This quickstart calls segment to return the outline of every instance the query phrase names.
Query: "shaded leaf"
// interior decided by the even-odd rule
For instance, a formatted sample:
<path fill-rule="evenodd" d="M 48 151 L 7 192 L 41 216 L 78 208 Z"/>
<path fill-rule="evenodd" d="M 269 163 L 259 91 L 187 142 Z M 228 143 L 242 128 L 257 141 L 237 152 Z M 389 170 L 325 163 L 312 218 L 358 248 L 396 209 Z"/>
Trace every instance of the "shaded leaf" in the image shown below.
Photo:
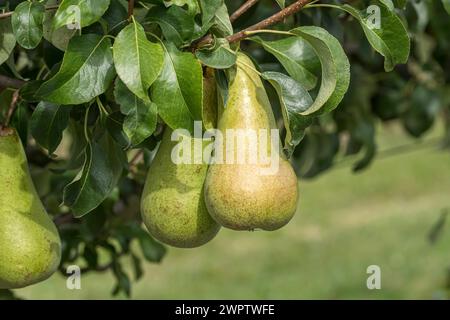
<path fill-rule="evenodd" d="M 120 79 L 117 79 L 115 83 L 115 90 L 114 92 L 116 100 L 121 105 L 121 112 L 127 117 L 124 119 L 123 128 L 131 145 L 135 146 L 141 143 L 151 135 L 156 128 L 157 118 L 157 107 L 155 103 L 142 100 L 132 93 L 123 83 Z"/>
<path fill-rule="evenodd" d="M 61 142 L 63 136 L 63 132 L 68 125 L 71 107 L 57 105 L 52 103 L 43 101 L 38 104 L 31 118 L 31 132 L 33 136 L 40 145 L 48 150 L 49 154 L 53 154 L 53 153 Z"/>
<path fill-rule="evenodd" d="M 174 43 L 178 47 L 180 46 L 192 38 L 194 31 L 194 17 L 187 11 L 178 6 L 173 6 L 168 9 L 157 6 L 150 9 L 146 17 L 146 21 L 157 23 L 160 27 L 166 40 Z"/>
<path fill-rule="evenodd" d="M 287 131 L 284 148 L 289 158 L 296 147 L 301 141 L 304 135 L 304 131 L 311 123 L 311 117 L 300 115 L 304 112 L 313 104 L 313 100 L 306 89 L 293 79 L 281 73 L 275 72 L 265 72 L 260 76 L 264 79 L 269 81 L 277 91 L 279 97 L 286 130 Z"/>
<path fill-rule="evenodd" d="M 16 43 L 16 39 L 12 30 L 11 22 L 9 18 L 5 18 L 7 19 L 0 19 L 0 65 L 4 63 L 9 57 L 14 48 Z"/>
<path fill-rule="evenodd" d="M 122 174 L 123 168 L 123 164 L 126 160 L 123 151 L 106 132 L 98 141 L 89 141 L 85 150 L 85 159 L 83 167 L 73 182 L 65 187 L 63 197 L 64 204 L 70 207 L 76 217 L 81 217 L 99 206 L 113 190 L 117 184 Z"/>
<path fill-rule="evenodd" d="M 259 37 L 253 37 L 249 39 L 262 45 L 265 49 L 276 57 L 280 62 L 292 78 L 301 84 L 308 90 L 310 90 L 316 86 L 317 80 L 316 74 L 320 69 L 320 62 L 312 47 L 304 40 L 298 37 L 288 37 L 280 40 L 272 41 L 265 41 Z"/>
<path fill-rule="evenodd" d="M 231 49 L 227 40 L 222 38 L 216 39 L 215 40 L 214 46 L 211 48 L 204 48 L 196 51 L 195 54 L 198 59 L 205 65 L 217 69 L 226 69 L 232 66 L 236 63 L 236 53 Z"/>

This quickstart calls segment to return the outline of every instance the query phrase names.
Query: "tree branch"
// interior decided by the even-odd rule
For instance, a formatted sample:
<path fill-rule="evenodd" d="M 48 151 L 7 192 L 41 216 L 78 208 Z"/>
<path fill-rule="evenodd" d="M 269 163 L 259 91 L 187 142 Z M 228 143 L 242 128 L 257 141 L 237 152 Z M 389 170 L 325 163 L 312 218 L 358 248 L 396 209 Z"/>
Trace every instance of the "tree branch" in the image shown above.
<path fill-rule="evenodd" d="M 289 6 L 285 8 L 273 15 L 257 23 L 226 38 L 229 43 L 238 42 L 249 36 L 246 32 L 258 30 L 265 29 L 270 26 L 278 23 L 282 21 L 287 17 L 296 13 L 313 0 L 298 0 Z M 192 51 L 199 47 L 210 44 L 214 41 L 211 35 L 208 35 L 203 38 L 193 45 Z"/>
<path fill-rule="evenodd" d="M 16 90 L 13 95 L 5 120 L 3 125 L 2 128 L 6 128 L 9 126 L 12 116 L 13 115 L 16 108 L 17 104 L 19 100 L 19 90 Z"/>
<path fill-rule="evenodd" d="M 232 23 L 234 22 L 243 14 L 256 4 L 259 0 L 248 0 L 238 9 L 230 16 L 230 20 Z"/>
<path fill-rule="evenodd" d="M 301 10 L 305 5 L 313 0 L 299 0 L 284 9 L 262 21 L 243 30 L 228 37 L 227 38 L 228 42 L 232 43 L 240 41 L 248 36 L 245 32 L 257 30 L 264 29 L 270 26 L 278 23 L 282 21 L 289 16 L 294 14 Z"/>
<path fill-rule="evenodd" d="M 134 0 L 129 0 L 128 3 L 128 18 L 129 18 L 133 15 L 134 11 Z"/>
<path fill-rule="evenodd" d="M 10 17 L 13 13 L 15 11 L 8 11 L 10 12 L 5 12 L 0 14 L 0 19 L 4 19 Z M 59 5 L 50 5 L 45 7 L 45 10 L 55 10 L 59 8 Z"/>
<path fill-rule="evenodd" d="M 22 80 L 11 78 L 8 77 L 0 74 L 0 87 L 18 89 L 20 89 L 26 82 Z"/>

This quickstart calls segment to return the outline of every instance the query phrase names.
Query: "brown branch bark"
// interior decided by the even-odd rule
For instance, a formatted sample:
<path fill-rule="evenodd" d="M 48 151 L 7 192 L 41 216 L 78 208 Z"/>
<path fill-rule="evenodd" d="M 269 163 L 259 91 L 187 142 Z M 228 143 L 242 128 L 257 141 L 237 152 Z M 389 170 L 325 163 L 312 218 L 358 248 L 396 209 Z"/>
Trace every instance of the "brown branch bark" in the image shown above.
<path fill-rule="evenodd" d="M 238 42 L 249 36 L 246 32 L 258 30 L 265 29 L 284 20 L 285 18 L 298 12 L 299 11 L 312 0 L 298 0 L 289 6 L 285 8 L 273 15 L 253 25 L 226 38 L 230 44 L 231 43 Z M 213 41 L 212 35 L 208 35 L 203 38 L 195 43 L 192 49 L 194 51 L 201 46 L 211 44 Z"/>
<path fill-rule="evenodd" d="M 11 78 L 8 77 L 3 75 L 0 75 L 0 87 L 7 88 L 20 89 L 26 82 L 22 80 Z"/>
<path fill-rule="evenodd" d="M 134 0 L 129 0 L 128 3 L 128 18 L 129 18 L 133 15 L 134 11 Z"/>
<path fill-rule="evenodd" d="M 10 105 L 9 109 L 8 109 L 6 117 L 4 123 L 2 127 L 6 129 L 9 125 L 19 100 L 19 92 L 20 91 L 16 90 L 13 95 Z"/>
<path fill-rule="evenodd" d="M 13 13 L 13 11 L 8 11 L 10 12 L 5 12 L 0 14 L 0 19 L 2 19 L 10 17 Z M 54 10 L 58 9 L 59 5 L 50 5 L 45 7 L 46 10 Z"/>
<path fill-rule="evenodd" d="M 301 10 L 305 5 L 313 0 L 299 0 L 284 9 L 262 21 L 243 30 L 228 37 L 227 36 L 227 40 L 231 43 L 237 42 L 247 37 L 246 32 L 258 30 L 265 29 L 270 26 L 278 23 L 282 21 L 289 16 L 294 14 Z"/>
<path fill-rule="evenodd" d="M 260 0 L 248 0 L 239 8 L 230 16 L 230 20 L 232 23 L 236 21 L 240 16 L 246 12 L 258 2 Z"/>

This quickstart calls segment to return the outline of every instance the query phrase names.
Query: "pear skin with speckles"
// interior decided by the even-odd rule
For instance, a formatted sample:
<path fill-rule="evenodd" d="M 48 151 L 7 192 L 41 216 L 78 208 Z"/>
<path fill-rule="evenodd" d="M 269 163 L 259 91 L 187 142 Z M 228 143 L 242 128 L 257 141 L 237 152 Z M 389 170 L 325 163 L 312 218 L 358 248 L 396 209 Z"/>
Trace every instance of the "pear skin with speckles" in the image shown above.
<path fill-rule="evenodd" d="M 61 255 L 61 244 L 57 229 L 47 213 L 39 198 L 30 176 L 26 157 L 20 139 L 14 129 L 0 128 L 0 289 L 13 289 L 25 287 L 47 279 L 55 272 L 59 264 Z"/>
<path fill-rule="evenodd" d="M 279 143 L 276 151 L 278 162 L 277 169 L 268 174 L 268 163 L 261 161 L 233 162 L 226 161 L 214 163 L 210 165 L 205 183 L 205 201 L 210 214 L 221 226 L 236 230 L 255 230 L 259 229 L 271 231 L 281 228 L 289 222 L 296 212 L 298 199 L 298 184 L 296 175 L 291 165 L 284 157 Z M 276 129 L 276 123 L 270 103 L 261 79 L 250 58 L 240 52 L 237 62 L 237 71 L 235 77 L 230 84 L 227 104 L 218 124 L 218 129 L 223 135 L 223 145 L 227 146 L 229 139 L 225 133 L 230 129 L 241 130 L 253 129 L 256 133 L 265 128 L 268 134 L 271 129 Z M 239 146 L 239 150 L 235 150 L 235 154 L 253 155 L 257 153 L 250 148 L 256 146 L 249 143 Z M 271 153 L 272 144 L 266 142 L 272 140 L 268 139 L 264 140 L 256 140 L 258 149 L 267 143 L 267 150 Z M 234 142 L 233 147 L 237 149 L 238 145 Z M 277 131 L 276 138 L 279 142 L 279 136 Z"/>
<path fill-rule="evenodd" d="M 159 241 L 168 245 L 181 248 L 192 248 L 200 246 L 208 242 L 216 236 L 221 227 L 209 216 L 203 197 L 203 186 L 207 171 L 208 165 L 204 163 L 194 163 L 194 158 L 195 139 L 200 144 L 200 153 L 206 144 L 203 140 L 184 136 L 192 151 L 188 161 L 181 163 L 175 163 L 172 158 L 172 151 L 177 150 L 175 146 L 181 146 L 178 141 L 172 141 L 171 136 L 173 131 L 166 128 L 159 149 L 149 169 L 141 201 L 141 214 L 144 222 L 150 234 Z M 184 149 L 180 148 L 180 156 L 183 156 Z"/>

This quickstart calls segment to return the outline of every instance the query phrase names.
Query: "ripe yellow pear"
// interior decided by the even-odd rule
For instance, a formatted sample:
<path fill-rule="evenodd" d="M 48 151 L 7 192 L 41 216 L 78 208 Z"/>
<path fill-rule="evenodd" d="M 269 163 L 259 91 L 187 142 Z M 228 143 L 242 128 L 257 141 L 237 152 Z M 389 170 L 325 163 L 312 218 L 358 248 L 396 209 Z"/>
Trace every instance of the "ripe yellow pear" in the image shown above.
<path fill-rule="evenodd" d="M 199 164 L 192 164 L 188 163 L 176 164 L 172 158 L 172 152 L 178 141 L 171 141 L 172 130 L 166 129 L 159 149 L 150 167 L 143 193 L 141 203 L 141 212 L 143 220 L 151 235 L 161 242 L 175 247 L 186 248 L 198 247 L 210 241 L 218 233 L 220 226 L 209 216 L 203 197 L 203 186 L 207 171 L 208 165 L 203 163 Z M 194 144 L 195 138 L 183 137 L 191 146 L 191 155 L 187 158 L 194 159 Z M 200 149 L 204 148 L 205 142 L 200 139 Z M 183 157 L 183 150 L 179 154 Z"/>
<path fill-rule="evenodd" d="M 59 265 L 61 253 L 61 242 L 56 228 L 43 206 L 39 198 L 31 179 L 25 154 L 20 139 L 14 129 L 0 128 L 0 289 L 6 289 L 21 288 L 45 280 L 53 274 Z"/>
<path fill-rule="evenodd" d="M 298 185 L 296 176 L 290 164 L 282 154 L 279 143 L 275 152 L 278 162 L 277 169 L 272 172 L 268 171 L 270 165 L 263 161 L 243 162 L 227 163 L 224 158 L 223 163 L 214 163 L 210 165 L 205 183 L 205 200 L 209 213 L 222 226 L 236 230 L 252 230 L 256 229 L 275 230 L 287 224 L 296 212 L 298 197 Z M 237 61 L 237 72 L 230 85 L 227 105 L 218 123 L 218 129 L 223 135 L 223 146 L 227 146 L 228 142 L 226 131 L 232 129 L 253 130 L 258 133 L 260 129 L 267 129 L 267 143 L 263 140 L 257 140 L 256 145 L 251 145 L 247 139 L 238 151 L 239 145 L 234 141 L 235 154 L 255 155 L 255 150 L 251 147 L 267 148 L 267 154 L 271 154 L 274 148 L 270 142 L 270 129 L 276 129 L 276 124 L 272 109 L 263 84 L 251 60 L 240 52 Z M 225 147 L 221 153 L 225 154 L 230 151 Z M 279 141 L 279 136 L 275 138 Z"/>

